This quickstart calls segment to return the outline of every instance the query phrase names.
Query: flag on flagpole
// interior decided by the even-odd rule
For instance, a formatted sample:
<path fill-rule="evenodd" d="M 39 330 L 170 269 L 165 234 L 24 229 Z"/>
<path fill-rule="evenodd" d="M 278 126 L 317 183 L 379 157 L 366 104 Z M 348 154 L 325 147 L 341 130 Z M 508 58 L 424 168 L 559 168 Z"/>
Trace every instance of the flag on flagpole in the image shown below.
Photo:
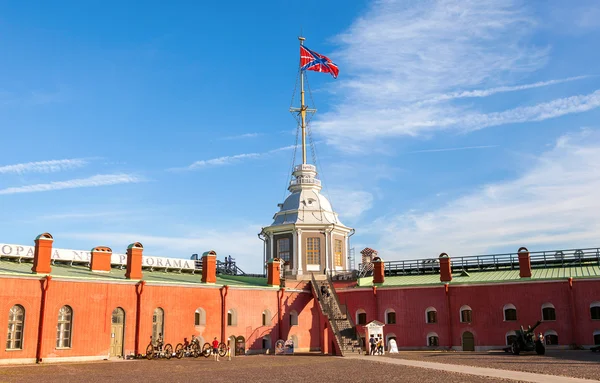
<path fill-rule="evenodd" d="M 300 52 L 301 58 L 300 62 L 301 70 L 308 70 L 320 72 L 325 73 L 329 73 L 335 78 L 337 78 L 339 72 L 339 68 L 327 57 L 311 50 L 302 45 L 300 47 Z"/>

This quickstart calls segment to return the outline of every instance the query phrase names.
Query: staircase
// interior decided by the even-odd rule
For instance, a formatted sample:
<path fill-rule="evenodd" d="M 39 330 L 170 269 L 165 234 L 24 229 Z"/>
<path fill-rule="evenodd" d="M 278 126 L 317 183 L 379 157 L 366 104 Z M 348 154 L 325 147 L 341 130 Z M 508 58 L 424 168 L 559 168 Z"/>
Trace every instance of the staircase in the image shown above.
<path fill-rule="evenodd" d="M 317 281 L 313 275 L 311 275 L 311 282 L 313 293 L 318 299 L 322 313 L 327 317 L 331 328 L 334 334 L 336 340 L 343 357 L 346 353 L 353 352 L 362 353 L 362 346 L 361 338 L 357 336 L 355 327 L 346 307 L 343 307 L 340 303 L 332 282 L 330 278 L 323 280 Z M 321 292 L 321 286 L 325 286 L 329 289 L 330 296 L 323 295 Z"/>

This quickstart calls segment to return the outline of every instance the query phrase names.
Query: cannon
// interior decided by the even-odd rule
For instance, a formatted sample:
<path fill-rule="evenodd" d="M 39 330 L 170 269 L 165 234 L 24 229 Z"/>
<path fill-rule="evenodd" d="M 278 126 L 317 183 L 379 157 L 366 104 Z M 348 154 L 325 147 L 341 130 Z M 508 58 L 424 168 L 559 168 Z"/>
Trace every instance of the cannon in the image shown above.
<path fill-rule="evenodd" d="M 509 348 L 511 353 L 518 356 L 521 351 L 535 351 L 539 355 L 545 355 L 545 346 L 543 341 L 539 339 L 535 334 L 535 330 L 541 323 L 541 321 L 537 321 L 537 323 L 532 327 L 530 326 L 525 330 L 522 325 L 521 328 L 515 331 L 516 337 L 513 341 Z"/>

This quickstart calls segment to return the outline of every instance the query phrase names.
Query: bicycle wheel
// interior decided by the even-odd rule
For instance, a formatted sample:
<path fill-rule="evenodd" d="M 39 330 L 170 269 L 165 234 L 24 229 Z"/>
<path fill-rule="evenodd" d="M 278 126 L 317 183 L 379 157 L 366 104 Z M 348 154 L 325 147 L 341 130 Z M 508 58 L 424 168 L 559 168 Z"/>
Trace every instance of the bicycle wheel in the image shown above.
<path fill-rule="evenodd" d="M 224 343 L 220 343 L 218 347 L 218 353 L 220 357 L 222 357 L 226 356 L 227 351 L 227 347 Z"/>
<path fill-rule="evenodd" d="M 202 354 L 199 343 L 194 343 L 192 347 L 192 356 L 195 358 L 197 358 Z"/>
<path fill-rule="evenodd" d="M 164 355 L 166 359 L 171 359 L 171 358 L 173 355 L 173 348 L 171 344 L 166 344 L 164 347 Z"/>
<path fill-rule="evenodd" d="M 147 346 L 146 351 L 146 358 L 149 360 L 151 360 L 153 356 L 154 347 L 151 343 Z"/>
<path fill-rule="evenodd" d="M 185 352 L 183 345 L 184 344 L 178 343 L 175 349 L 175 354 L 178 359 L 180 359 L 184 356 Z"/>
<path fill-rule="evenodd" d="M 212 349 L 212 348 L 211 344 L 207 342 L 207 343 L 204 344 L 202 350 L 202 355 L 206 358 L 210 357 Z"/>

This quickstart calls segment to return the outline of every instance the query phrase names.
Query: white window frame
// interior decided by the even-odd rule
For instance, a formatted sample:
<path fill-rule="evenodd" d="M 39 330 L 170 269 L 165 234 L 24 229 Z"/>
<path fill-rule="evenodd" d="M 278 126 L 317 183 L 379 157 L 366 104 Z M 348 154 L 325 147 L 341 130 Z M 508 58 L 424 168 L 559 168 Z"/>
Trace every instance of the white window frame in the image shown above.
<path fill-rule="evenodd" d="M 26 311 L 24 307 L 19 304 L 15 304 L 9 309 L 7 335 L 6 350 L 22 350 L 24 345 L 25 319 Z M 21 313 L 15 313 L 22 316 L 22 320 L 13 319 L 13 310 L 17 309 Z M 20 343 L 20 347 L 15 347 L 16 342 Z M 8 334 L 12 335 L 10 341 Z M 17 329 L 20 324 L 20 331 Z M 17 336 L 18 333 L 21 336 Z"/>
<path fill-rule="evenodd" d="M 595 301 L 590 304 L 590 316 L 591 320 L 597 321 L 600 320 L 600 318 L 595 319 L 593 317 L 592 319 L 591 309 L 597 307 L 599 307 L 600 309 L 600 301 Z"/>
<path fill-rule="evenodd" d="M 518 313 L 516 308 L 515 305 L 511 304 L 506 304 L 503 308 L 503 316 L 505 323 L 506 321 L 511 322 L 515 322 L 518 318 Z M 506 310 L 510 310 L 508 309 L 514 309 L 517 315 L 517 319 L 513 320 L 507 320 L 506 315 Z"/>
<path fill-rule="evenodd" d="M 437 313 L 437 309 L 436 308 L 431 306 L 432 307 L 428 307 L 425 311 L 425 323 L 428 324 L 434 324 L 438 323 Z M 436 314 L 436 321 L 434 322 L 429 322 L 428 313 L 431 312 L 435 312 Z"/>
<path fill-rule="evenodd" d="M 460 323 L 473 323 L 473 311 L 471 307 L 467 305 L 462 305 L 459 312 L 459 319 Z M 471 316 L 470 321 L 465 322 L 465 321 L 462 320 L 463 314 L 462 316 L 463 311 L 471 311 Z"/>
<path fill-rule="evenodd" d="M 426 346 L 429 347 L 439 347 L 440 342 L 438 334 L 435 332 L 429 332 L 426 337 Z M 437 337 L 438 341 L 438 345 L 437 346 L 433 346 L 429 345 L 429 338 L 431 337 Z"/>
<path fill-rule="evenodd" d="M 542 304 L 541 308 L 542 320 L 544 322 L 552 322 L 556 321 L 556 317 L 557 317 L 556 313 L 556 309 L 554 305 L 552 303 L 548 302 Z M 544 319 L 544 314 L 543 312 L 545 308 L 551 308 L 555 311 L 554 312 L 555 319 L 550 319 L 548 320 Z"/>
<path fill-rule="evenodd" d="M 73 331 L 74 311 L 71 306 L 67 305 L 63 305 L 59 310 L 57 324 L 57 328 L 56 349 L 70 349 L 72 346 Z M 66 307 L 70 312 L 70 320 L 61 320 L 61 311 Z M 64 345 L 65 338 L 68 342 L 68 345 Z M 68 333 L 68 338 L 65 337 L 65 333 Z"/>
<path fill-rule="evenodd" d="M 366 314 L 366 311 L 363 309 L 357 309 L 355 313 L 355 325 L 359 325 L 359 314 Z M 368 317 L 367 319 L 365 324 L 368 323 Z"/>
<path fill-rule="evenodd" d="M 206 312 L 202 307 L 198 307 L 195 311 L 194 316 L 194 325 L 197 326 L 205 326 L 206 324 Z M 196 323 L 196 314 L 200 314 L 198 316 L 198 323 Z"/>
<path fill-rule="evenodd" d="M 385 310 L 385 324 L 389 324 L 394 325 L 398 323 L 397 321 L 397 317 L 395 317 L 395 323 L 392 324 L 388 322 L 388 315 L 389 313 L 393 313 L 396 314 L 396 311 L 394 309 L 390 308 L 389 308 Z"/>

